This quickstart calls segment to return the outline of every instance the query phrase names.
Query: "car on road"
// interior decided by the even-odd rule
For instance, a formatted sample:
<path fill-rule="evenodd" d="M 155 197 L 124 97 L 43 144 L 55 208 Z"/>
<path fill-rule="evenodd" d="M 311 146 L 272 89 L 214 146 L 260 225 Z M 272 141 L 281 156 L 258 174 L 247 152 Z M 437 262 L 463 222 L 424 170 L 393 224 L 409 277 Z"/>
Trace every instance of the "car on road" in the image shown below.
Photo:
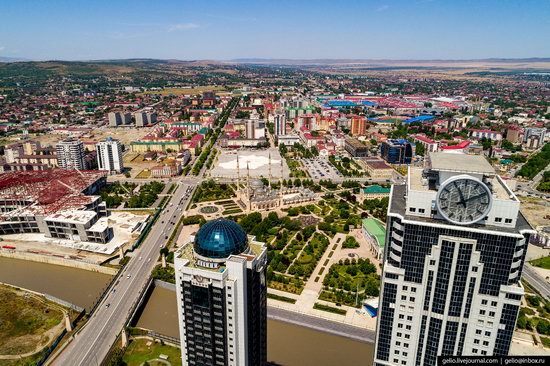
<path fill-rule="evenodd" d="M 108 303 L 107 305 L 106 303 L 106 308 L 109 308 L 110 307 L 110 303 Z"/>
<path fill-rule="evenodd" d="M 128 273 L 127 278 L 130 278 L 132 276 L 129 274 Z"/>

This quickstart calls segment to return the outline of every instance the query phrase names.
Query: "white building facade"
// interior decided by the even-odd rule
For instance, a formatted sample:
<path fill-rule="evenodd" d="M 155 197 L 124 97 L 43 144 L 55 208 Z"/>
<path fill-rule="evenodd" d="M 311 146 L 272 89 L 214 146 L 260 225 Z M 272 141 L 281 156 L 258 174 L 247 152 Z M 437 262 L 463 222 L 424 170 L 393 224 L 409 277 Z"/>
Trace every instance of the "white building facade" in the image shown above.
<path fill-rule="evenodd" d="M 57 158 L 58 166 L 63 169 L 75 169 L 82 170 L 86 167 L 84 158 L 85 154 L 84 146 L 81 140 L 70 138 L 65 140 L 58 142 L 56 146 L 56 154 Z"/>
<path fill-rule="evenodd" d="M 111 138 L 107 139 L 96 144 L 96 148 L 98 165 L 98 169 L 107 171 L 111 173 L 120 173 L 124 170 L 123 161 L 122 150 L 122 146 L 120 142 Z"/>
<path fill-rule="evenodd" d="M 520 280 L 529 238 L 534 232 L 519 210 L 520 202 L 483 157 L 452 153 L 431 153 L 424 168 L 409 168 L 407 185 L 393 186 L 389 204 L 384 262 L 383 285 L 381 290 L 374 365 L 435 365 L 437 355 L 455 355 L 476 356 L 507 355 L 524 291 Z"/>

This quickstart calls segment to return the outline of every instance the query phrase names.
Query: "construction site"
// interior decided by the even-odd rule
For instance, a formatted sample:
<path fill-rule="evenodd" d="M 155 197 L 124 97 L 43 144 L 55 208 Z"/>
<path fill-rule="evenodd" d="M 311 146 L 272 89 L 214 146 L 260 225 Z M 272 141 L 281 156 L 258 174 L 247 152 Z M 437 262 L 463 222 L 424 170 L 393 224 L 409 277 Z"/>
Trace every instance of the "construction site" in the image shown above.
<path fill-rule="evenodd" d="M 109 213 L 98 192 L 106 183 L 105 172 L 53 169 L 41 171 L 21 171 L 11 172 L 0 175 L 0 232 L 3 242 L 2 249 L 14 250 L 18 247 L 4 243 L 40 243 L 55 251 L 56 246 L 79 251 L 85 251 L 103 255 L 110 255 L 118 248 L 130 243 L 140 231 L 147 217 L 126 212 Z"/>

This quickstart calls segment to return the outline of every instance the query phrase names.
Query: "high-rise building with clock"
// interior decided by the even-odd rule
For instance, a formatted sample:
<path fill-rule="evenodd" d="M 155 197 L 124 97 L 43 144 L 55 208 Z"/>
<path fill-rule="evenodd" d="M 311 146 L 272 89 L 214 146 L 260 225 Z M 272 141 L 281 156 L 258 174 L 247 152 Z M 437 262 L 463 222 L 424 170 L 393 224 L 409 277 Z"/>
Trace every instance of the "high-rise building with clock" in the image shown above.
<path fill-rule="evenodd" d="M 267 364 L 267 354 L 266 273 L 267 251 L 264 244 L 247 235 L 241 227 L 232 220 L 218 219 L 205 223 L 175 255 L 175 265 L 180 337 L 183 365 L 218 366 L 261 366 Z"/>
<path fill-rule="evenodd" d="M 388 211 L 386 244 L 375 353 L 375 365 L 435 365 L 437 355 L 507 355 L 524 291 L 520 280 L 529 238 L 534 232 L 519 210 L 520 202 L 483 156 L 452 153 L 432 153 L 426 160 L 424 168 L 410 167 L 406 185 L 393 185 Z"/>

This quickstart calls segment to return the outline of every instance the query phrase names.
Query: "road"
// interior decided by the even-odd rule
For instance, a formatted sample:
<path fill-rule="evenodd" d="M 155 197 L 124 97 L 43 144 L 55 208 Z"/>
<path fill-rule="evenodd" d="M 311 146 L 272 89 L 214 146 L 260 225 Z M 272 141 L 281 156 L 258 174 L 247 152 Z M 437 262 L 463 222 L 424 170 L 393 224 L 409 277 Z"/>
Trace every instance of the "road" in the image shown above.
<path fill-rule="evenodd" d="M 166 242 L 193 194 L 185 195 L 189 187 L 191 192 L 194 186 L 181 181 L 174 192 L 170 202 L 163 211 L 147 237 L 124 268 L 112 290 L 101 302 L 92 316 L 80 332 L 76 334 L 74 339 L 54 362 L 54 365 L 88 366 L 99 365 L 106 356 L 111 346 L 122 329 L 132 308 L 134 303 L 138 301 L 141 291 L 146 284 L 159 256 L 159 250 Z"/>
<path fill-rule="evenodd" d="M 543 276 L 540 275 L 529 263 L 525 263 L 523 270 L 522 277 L 538 292 L 550 302 L 550 285 Z"/>

